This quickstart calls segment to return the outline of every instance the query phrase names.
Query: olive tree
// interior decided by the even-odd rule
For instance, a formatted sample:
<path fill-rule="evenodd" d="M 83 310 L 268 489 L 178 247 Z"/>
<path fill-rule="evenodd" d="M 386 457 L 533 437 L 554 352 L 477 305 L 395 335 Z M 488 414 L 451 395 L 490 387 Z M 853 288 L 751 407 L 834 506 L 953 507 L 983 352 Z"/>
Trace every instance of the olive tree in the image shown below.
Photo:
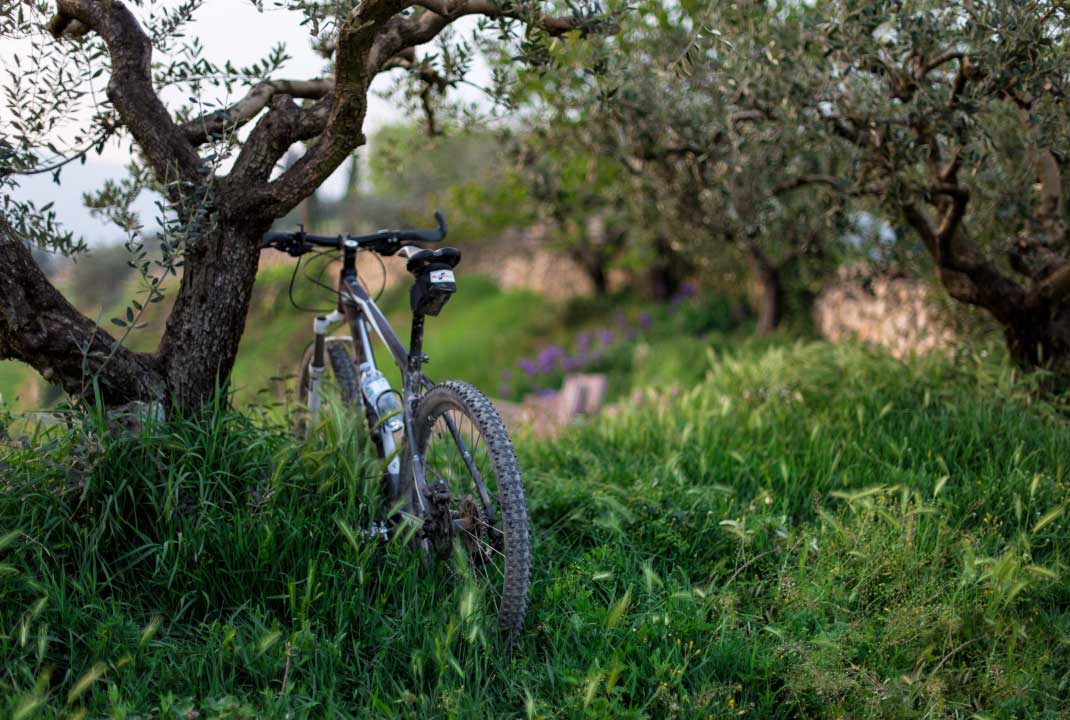
<path fill-rule="evenodd" d="M 813 37 L 824 63 L 814 66 L 807 113 L 829 130 L 831 152 L 855 153 L 860 158 L 850 178 L 860 193 L 875 196 L 904 221 L 924 247 L 937 278 L 953 298 L 982 308 L 1003 326 L 1009 351 L 1021 364 L 1070 371 L 1070 238 L 1067 234 L 1068 163 L 1070 159 L 1070 7 L 1060 1 L 1028 0 L 881 1 L 862 4 L 838 0 L 819 6 L 825 20 Z"/>
<path fill-rule="evenodd" d="M 538 128 L 519 138 L 513 148 L 515 181 L 524 189 L 532 217 L 550 228 L 551 243 L 570 257 L 586 274 L 596 294 L 605 295 L 609 290 L 609 271 L 625 249 L 631 224 L 622 166 L 590 144 L 586 117 L 574 122 L 559 118 L 549 126 Z"/>
<path fill-rule="evenodd" d="M 784 271 L 801 260 L 818 257 L 827 237 L 839 232 L 847 188 L 831 170 L 844 160 L 823 150 L 814 127 L 803 123 L 794 108 L 815 61 L 809 37 L 817 18 L 810 9 L 791 5 L 671 3 L 640 3 L 621 33 L 578 48 L 579 60 L 595 68 L 596 72 L 547 73 L 535 96 L 542 131 L 583 129 L 585 144 L 603 158 L 613 158 L 629 175 L 626 205 L 631 216 L 633 241 L 643 237 L 654 267 L 669 262 L 703 272 L 743 260 L 758 290 L 758 332 L 775 330 L 784 315 Z"/>
<path fill-rule="evenodd" d="M 195 38 L 184 37 L 183 28 L 203 0 L 184 0 L 150 10 L 139 0 L 58 0 L 57 2 L 3 2 L 0 36 L 18 40 L 26 49 L 6 73 L 4 143 L 0 150 L 0 182 L 5 185 L 0 225 L 0 357 L 22 360 L 73 395 L 86 395 L 93 386 L 108 405 L 146 399 L 189 410 L 203 404 L 232 370 L 257 270 L 260 238 L 270 225 L 308 197 L 365 141 L 363 130 L 369 87 L 378 75 L 398 69 L 421 72 L 434 56 L 417 57 L 416 48 L 435 41 L 451 24 L 469 15 L 480 18 L 475 33 L 506 46 L 539 44 L 543 38 L 588 30 L 596 17 L 574 5 L 561 17 L 539 0 L 369 0 L 326 3 L 294 0 L 285 5 L 302 13 L 303 23 L 331 60 L 322 77 L 294 79 L 276 77 L 286 53 L 279 48 L 253 67 L 215 66 L 204 59 Z M 65 162 L 81 160 L 116 136 L 130 141 L 134 152 L 130 179 L 105 185 L 89 201 L 130 232 L 134 263 L 143 271 L 151 302 L 159 299 L 161 278 L 168 273 L 180 276 L 175 302 L 156 352 L 132 352 L 70 304 L 34 262 L 29 244 L 47 245 L 66 253 L 80 249 L 79 240 L 61 230 L 52 208 L 17 202 L 8 188 L 22 172 L 54 172 L 58 180 Z M 144 186 L 157 190 L 165 203 L 162 255 L 154 267 L 140 238 L 140 223 L 130 210 L 130 202 Z M 239 100 L 224 107 L 209 108 L 207 86 L 222 80 L 230 88 L 245 88 Z M 306 150 L 282 170 L 279 161 L 298 143 Z M 141 303 L 119 324 L 136 323 Z"/>

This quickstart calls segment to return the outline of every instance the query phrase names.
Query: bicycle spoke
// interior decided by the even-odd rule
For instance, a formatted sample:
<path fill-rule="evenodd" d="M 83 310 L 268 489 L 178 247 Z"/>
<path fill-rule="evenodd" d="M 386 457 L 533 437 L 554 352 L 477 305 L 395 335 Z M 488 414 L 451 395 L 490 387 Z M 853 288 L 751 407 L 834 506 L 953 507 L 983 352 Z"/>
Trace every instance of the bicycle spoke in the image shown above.
<path fill-rule="evenodd" d="M 472 418 L 458 408 L 448 407 L 432 420 L 427 446 L 424 451 L 425 471 L 429 485 L 444 483 L 449 491 L 451 514 L 456 521 L 465 522 L 461 508 L 461 502 L 476 502 L 478 517 L 469 517 L 469 527 L 454 526 L 476 581 L 485 588 L 497 611 L 503 600 L 504 592 L 506 557 L 501 544 L 504 534 L 500 526 L 502 519 L 497 507 L 497 482 L 485 440 Z M 469 453 L 471 466 L 464 458 L 464 449 Z M 481 483 L 476 482 L 473 472 L 477 473 Z M 492 516 L 496 522 L 486 522 Z"/>

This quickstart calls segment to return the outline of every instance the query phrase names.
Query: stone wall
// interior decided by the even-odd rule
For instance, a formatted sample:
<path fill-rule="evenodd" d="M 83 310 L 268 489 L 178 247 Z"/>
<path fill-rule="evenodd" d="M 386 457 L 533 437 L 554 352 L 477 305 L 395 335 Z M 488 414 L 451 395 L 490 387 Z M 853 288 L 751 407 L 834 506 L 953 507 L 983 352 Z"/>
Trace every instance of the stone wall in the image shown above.
<path fill-rule="evenodd" d="M 544 226 L 537 225 L 523 230 L 508 230 L 492 244 L 475 245 L 466 271 L 492 277 L 502 290 L 526 289 L 556 300 L 565 300 L 578 296 L 589 295 L 594 292 L 593 284 L 580 265 L 565 254 L 552 248 L 548 231 Z M 610 287 L 619 287 L 623 280 L 622 272 L 610 271 Z"/>
<path fill-rule="evenodd" d="M 936 350 L 945 351 L 955 343 L 955 334 L 937 311 L 930 286 L 917 280 L 877 276 L 868 279 L 844 278 L 824 290 L 815 301 L 813 313 L 816 328 L 823 337 L 833 341 L 855 339 L 884 349 L 897 358 L 924 354 Z"/>

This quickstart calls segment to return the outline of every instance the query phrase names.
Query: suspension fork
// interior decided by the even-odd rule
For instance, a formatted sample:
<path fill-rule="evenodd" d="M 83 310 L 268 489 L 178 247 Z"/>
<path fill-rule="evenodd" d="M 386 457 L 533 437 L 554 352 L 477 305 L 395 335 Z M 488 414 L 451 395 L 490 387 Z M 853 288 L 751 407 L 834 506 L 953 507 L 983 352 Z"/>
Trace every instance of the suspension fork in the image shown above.
<path fill-rule="evenodd" d="M 314 337 L 313 356 L 309 371 L 309 396 L 308 403 L 310 419 L 308 427 L 315 427 L 322 403 L 320 391 L 322 381 L 326 371 L 326 337 L 330 327 L 343 319 L 343 315 L 336 310 L 327 315 L 317 316 L 314 320 Z"/>

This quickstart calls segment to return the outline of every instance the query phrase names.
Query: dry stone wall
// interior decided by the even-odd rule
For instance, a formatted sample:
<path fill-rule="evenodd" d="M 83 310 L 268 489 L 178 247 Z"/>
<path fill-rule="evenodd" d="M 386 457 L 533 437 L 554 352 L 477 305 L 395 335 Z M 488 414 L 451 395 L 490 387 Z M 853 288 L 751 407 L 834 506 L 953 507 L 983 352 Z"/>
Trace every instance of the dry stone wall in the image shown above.
<path fill-rule="evenodd" d="M 815 326 L 821 335 L 832 341 L 859 340 L 884 349 L 897 358 L 948 350 L 955 343 L 955 334 L 938 312 L 929 285 L 916 280 L 878 276 L 868 280 L 846 279 L 828 287 L 819 295 L 814 305 Z"/>

